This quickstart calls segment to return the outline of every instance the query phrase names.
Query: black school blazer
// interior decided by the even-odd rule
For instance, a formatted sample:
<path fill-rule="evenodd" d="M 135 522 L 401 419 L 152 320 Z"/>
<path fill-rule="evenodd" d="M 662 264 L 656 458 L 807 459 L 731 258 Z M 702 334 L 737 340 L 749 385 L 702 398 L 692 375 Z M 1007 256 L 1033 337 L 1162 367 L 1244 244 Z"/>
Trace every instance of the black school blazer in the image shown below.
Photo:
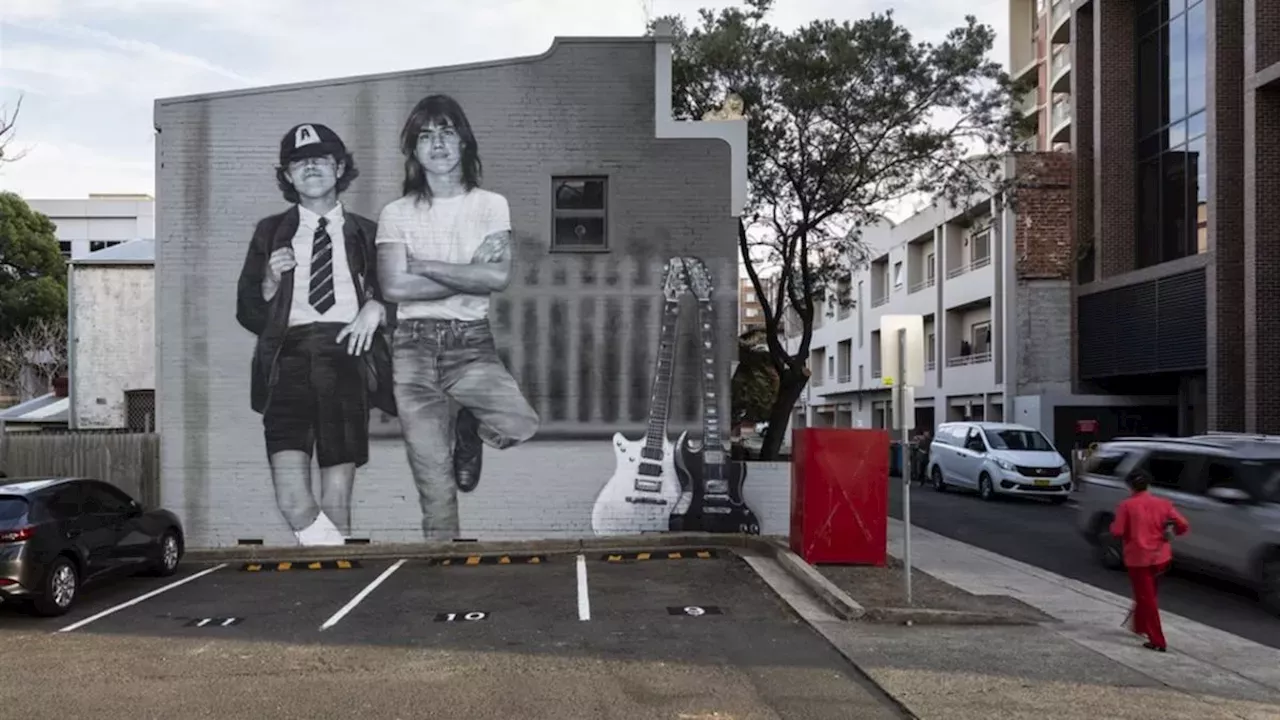
<path fill-rule="evenodd" d="M 269 257 L 277 249 L 290 246 L 300 223 L 299 207 L 295 205 L 285 212 L 262 219 L 255 229 L 238 281 L 236 317 L 239 323 L 258 337 L 253 357 L 251 375 L 251 405 L 254 412 L 263 413 L 278 375 L 277 356 L 287 330 L 293 292 L 293 269 L 283 274 L 279 290 L 269 302 L 262 298 L 261 283 L 267 271 Z M 380 301 L 386 309 L 388 326 L 395 322 L 396 307 L 383 298 L 376 271 L 376 223 L 360 215 L 344 210 L 344 243 L 353 282 L 362 303 L 372 300 Z M 390 343 L 384 326 L 375 335 L 370 350 L 364 354 L 361 369 L 368 390 L 371 405 L 393 416 L 397 414 L 393 392 Z"/>

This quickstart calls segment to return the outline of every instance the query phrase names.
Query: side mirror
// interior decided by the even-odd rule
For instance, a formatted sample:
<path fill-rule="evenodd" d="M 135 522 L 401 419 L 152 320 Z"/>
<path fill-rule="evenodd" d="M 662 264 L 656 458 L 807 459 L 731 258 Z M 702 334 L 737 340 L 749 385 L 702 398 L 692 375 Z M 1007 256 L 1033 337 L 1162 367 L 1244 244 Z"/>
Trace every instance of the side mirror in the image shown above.
<path fill-rule="evenodd" d="M 1206 494 L 1210 497 L 1228 503 L 1242 503 L 1250 500 L 1249 494 L 1238 488 L 1226 486 L 1211 487 Z"/>

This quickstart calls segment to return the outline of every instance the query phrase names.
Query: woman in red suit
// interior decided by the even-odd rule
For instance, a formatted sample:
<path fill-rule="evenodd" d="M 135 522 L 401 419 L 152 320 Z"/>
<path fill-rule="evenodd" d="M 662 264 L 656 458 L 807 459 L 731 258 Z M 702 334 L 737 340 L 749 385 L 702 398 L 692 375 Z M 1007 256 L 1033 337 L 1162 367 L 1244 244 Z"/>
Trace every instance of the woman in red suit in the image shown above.
<path fill-rule="evenodd" d="M 1118 505 L 1115 518 L 1110 528 L 1111 535 L 1122 540 L 1124 560 L 1131 580 L 1135 605 L 1131 612 L 1133 632 L 1149 638 L 1143 647 L 1164 653 L 1167 647 L 1160 620 L 1157 597 L 1157 578 L 1167 570 L 1172 560 L 1171 540 L 1176 535 L 1182 535 L 1189 531 L 1189 523 L 1167 499 L 1153 495 L 1149 492 L 1151 477 L 1146 471 L 1136 470 L 1126 479 L 1133 493 Z"/>

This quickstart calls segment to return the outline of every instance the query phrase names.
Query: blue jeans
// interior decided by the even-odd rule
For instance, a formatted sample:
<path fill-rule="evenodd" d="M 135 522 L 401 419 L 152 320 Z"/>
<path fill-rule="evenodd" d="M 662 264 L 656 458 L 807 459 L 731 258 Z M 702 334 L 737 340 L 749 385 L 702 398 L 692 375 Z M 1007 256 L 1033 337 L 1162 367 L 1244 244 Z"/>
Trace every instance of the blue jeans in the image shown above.
<path fill-rule="evenodd" d="M 455 420 L 460 409 L 469 409 L 479 422 L 479 434 L 484 443 L 499 450 L 530 439 L 538 430 L 540 419 L 497 354 L 489 321 L 425 320 L 399 320 L 393 338 L 394 390 L 410 466 L 423 512 L 422 529 L 428 541 L 448 541 L 460 537 L 453 455 L 455 440 Z"/>

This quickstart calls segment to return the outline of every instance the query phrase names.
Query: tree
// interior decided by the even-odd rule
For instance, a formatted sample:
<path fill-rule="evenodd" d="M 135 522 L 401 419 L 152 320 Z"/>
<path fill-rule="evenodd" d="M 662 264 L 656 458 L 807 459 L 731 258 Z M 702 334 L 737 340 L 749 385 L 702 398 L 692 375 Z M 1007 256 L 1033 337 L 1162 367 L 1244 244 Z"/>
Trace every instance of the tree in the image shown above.
<path fill-rule="evenodd" d="M 17 396 L 21 402 L 49 392 L 54 379 L 65 375 L 68 369 L 68 332 L 65 318 L 38 318 L 0 340 L 0 393 Z"/>
<path fill-rule="evenodd" d="M 786 33 L 765 21 L 775 0 L 746 0 L 746 8 L 700 11 L 700 23 L 692 27 L 676 16 L 655 21 L 671 23 L 673 38 L 673 111 L 679 119 L 700 119 L 722 105 L 731 94 L 740 97 L 748 125 L 748 202 L 737 228 L 742 259 L 763 308 L 769 357 L 779 380 L 761 453 L 763 459 L 776 459 L 793 408 L 809 379 L 807 364 L 816 308 L 829 297 L 848 303 L 835 286 L 869 260 L 860 230 L 881 220 L 903 200 L 921 197 L 962 207 L 1001 189 L 1004 156 L 1022 125 L 1012 99 L 1018 91 L 998 63 L 987 58 L 994 45 L 994 31 L 971 16 L 938 43 L 917 42 L 889 11 L 853 23 L 818 20 Z M 789 351 L 778 333 L 780 322 L 789 312 L 801 329 L 795 351 Z M 764 286 L 759 269 L 774 268 L 775 280 Z"/>
<path fill-rule="evenodd" d="M 17 330 L 40 320 L 65 321 L 67 310 L 66 263 L 61 255 L 54 224 L 47 216 L 34 211 L 18 196 L 10 192 L 0 192 L 0 342 Z"/>
<path fill-rule="evenodd" d="M 22 99 L 20 95 L 11 114 L 5 107 L 0 107 L 0 164 L 14 162 L 20 159 L 26 154 L 25 150 L 11 152 L 10 147 L 14 138 L 17 119 L 21 109 Z"/>
<path fill-rule="evenodd" d="M 738 340 L 738 365 L 731 380 L 732 418 L 735 427 L 743 423 L 758 423 L 768 420 L 774 399 L 778 389 L 778 376 L 772 362 L 762 330 L 754 329 L 742 334 Z"/>

